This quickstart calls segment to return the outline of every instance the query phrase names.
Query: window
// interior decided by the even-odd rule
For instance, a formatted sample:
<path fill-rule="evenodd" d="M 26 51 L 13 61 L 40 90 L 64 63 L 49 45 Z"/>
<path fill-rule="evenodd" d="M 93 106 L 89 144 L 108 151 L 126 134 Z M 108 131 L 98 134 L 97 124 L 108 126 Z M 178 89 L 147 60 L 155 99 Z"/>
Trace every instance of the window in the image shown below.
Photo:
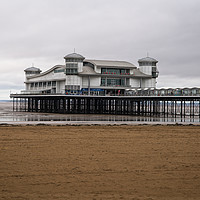
<path fill-rule="evenodd" d="M 101 69 L 101 74 L 105 74 L 106 73 L 106 69 L 104 68 Z"/>
<path fill-rule="evenodd" d="M 120 81 L 120 85 L 123 86 L 125 86 L 125 79 L 121 79 Z"/>
<path fill-rule="evenodd" d="M 66 68 L 78 68 L 78 64 L 76 63 L 66 63 Z"/>
<path fill-rule="evenodd" d="M 83 62 L 83 66 L 88 66 L 94 69 L 94 65 L 91 63 L 87 62 Z"/>
<path fill-rule="evenodd" d="M 106 80 L 107 79 L 103 78 L 101 80 L 101 85 L 104 86 L 106 85 Z"/>
<path fill-rule="evenodd" d="M 107 79 L 107 86 L 116 86 L 117 80 L 118 79 Z"/>
<path fill-rule="evenodd" d="M 126 85 L 125 82 L 125 78 L 113 78 L 115 79 L 109 78 L 102 78 L 101 81 L 101 86 L 116 86 L 114 87 L 121 86 L 125 86 Z M 129 83 L 129 80 L 126 82 Z"/>
<path fill-rule="evenodd" d="M 52 84 L 52 86 L 56 86 L 56 81 L 53 81 Z"/>
<path fill-rule="evenodd" d="M 54 73 L 60 73 L 66 71 L 63 69 L 56 69 L 55 68 Z"/>
<path fill-rule="evenodd" d="M 158 72 L 156 67 L 152 67 L 152 76 L 153 78 L 157 78 L 158 77 L 158 73 L 160 72 Z"/>
<path fill-rule="evenodd" d="M 153 61 L 152 66 L 156 66 L 156 63 L 154 62 Z"/>
<path fill-rule="evenodd" d="M 120 74 L 123 75 L 125 75 L 125 69 L 121 69 L 123 70 L 120 70 Z"/>
<path fill-rule="evenodd" d="M 74 75 L 78 73 L 78 70 L 76 69 L 66 69 L 66 74 L 69 75 Z"/>
<path fill-rule="evenodd" d="M 126 80 L 126 86 L 130 86 L 130 79 L 128 77 Z"/>

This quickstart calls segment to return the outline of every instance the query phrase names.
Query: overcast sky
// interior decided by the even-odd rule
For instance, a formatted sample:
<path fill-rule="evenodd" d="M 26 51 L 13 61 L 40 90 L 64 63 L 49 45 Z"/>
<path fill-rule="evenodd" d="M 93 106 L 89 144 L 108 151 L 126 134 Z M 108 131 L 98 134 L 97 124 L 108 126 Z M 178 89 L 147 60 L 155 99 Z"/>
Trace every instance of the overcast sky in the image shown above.
<path fill-rule="evenodd" d="M 144 57 L 149 53 L 149 56 L 158 60 L 158 69 L 160 73 L 157 83 L 157 87 L 185 87 L 200 86 L 200 0 L 0 0 L 0 99 L 9 99 L 9 92 L 17 92 L 24 89 L 24 69 L 31 67 L 33 63 L 37 67 L 44 71 L 57 64 L 64 64 L 64 56 L 73 52 L 75 47 L 76 52 L 87 58 L 94 59 L 127 60 L 138 66 L 137 60 Z"/>

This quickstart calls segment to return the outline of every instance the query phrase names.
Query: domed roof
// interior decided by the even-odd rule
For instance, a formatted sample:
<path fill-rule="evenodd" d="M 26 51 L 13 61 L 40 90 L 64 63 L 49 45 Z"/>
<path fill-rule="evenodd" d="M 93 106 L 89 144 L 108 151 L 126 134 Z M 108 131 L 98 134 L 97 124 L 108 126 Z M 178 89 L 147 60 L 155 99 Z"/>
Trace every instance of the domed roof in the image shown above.
<path fill-rule="evenodd" d="M 80 59 L 84 60 L 86 58 L 81 55 L 76 53 L 72 53 L 67 55 L 63 58 L 65 59 L 72 58 Z"/>
<path fill-rule="evenodd" d="M 24 70 L 26 72 L 40 72 L 42 71 L 38 68 L 34 67 L 30 67 Z"/>
<path fill-rule="evenodd" d="M 156 63 L 159 62 L 155 59 L 150 57 L 146 57 L 138 60 L 139 64 L 141 62 L 152 62 Z"/>

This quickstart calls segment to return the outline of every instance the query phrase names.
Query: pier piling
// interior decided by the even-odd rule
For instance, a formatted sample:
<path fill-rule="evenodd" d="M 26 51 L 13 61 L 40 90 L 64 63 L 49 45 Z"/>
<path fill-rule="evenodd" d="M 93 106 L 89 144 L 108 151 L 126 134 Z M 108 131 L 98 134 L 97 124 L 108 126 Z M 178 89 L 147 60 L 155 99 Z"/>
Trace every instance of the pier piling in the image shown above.
<path fill-rule="evenodd" d="M 91 96 L 69 95 L 18 95 L 14 94 L 10 96 L 13 98 L 13 111 L 28 112 L 54 113 L 73 114 L 99 114 L 130 115 L 153 116 L 177 116 L 184 117 L 188 116 L 192 117 L 197 116 L 200 118 L 200 96 L 162 96 L 158 97 L 152 96 L 101 96 Z"/>

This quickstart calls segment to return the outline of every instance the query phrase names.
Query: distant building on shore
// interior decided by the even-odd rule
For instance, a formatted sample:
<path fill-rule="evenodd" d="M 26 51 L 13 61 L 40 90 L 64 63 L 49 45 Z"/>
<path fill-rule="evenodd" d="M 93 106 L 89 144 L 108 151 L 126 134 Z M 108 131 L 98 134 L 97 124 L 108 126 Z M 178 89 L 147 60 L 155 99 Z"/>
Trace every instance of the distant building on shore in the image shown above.
<path fill-rule="evenodd" d="M 64 57 L 65 61 L 65 65 L 57 65 L 42 73 L 39 68 L 32 67 L 25 69 L 26 81 L 25 79 L 26 90 L 22 92 L 29 94 L 67 94 L 71 95 L 73 94 L 80 95 L 78 94 L 87 95 L 124 95 L 126 91 L 130 90 L 139 89 L 149 88 L 156 89 L 156 79 L 158 76 L 158 71 L 157 66 L 158 61 L 154 59 L 149 57 L 143 58 L 138 60 L 139 67 L 137 67 L 131 63 L 126 61 L 97 60 L 93 60 L 87 59 L 81 55 L 76 53 L 72 53 Z"/>

